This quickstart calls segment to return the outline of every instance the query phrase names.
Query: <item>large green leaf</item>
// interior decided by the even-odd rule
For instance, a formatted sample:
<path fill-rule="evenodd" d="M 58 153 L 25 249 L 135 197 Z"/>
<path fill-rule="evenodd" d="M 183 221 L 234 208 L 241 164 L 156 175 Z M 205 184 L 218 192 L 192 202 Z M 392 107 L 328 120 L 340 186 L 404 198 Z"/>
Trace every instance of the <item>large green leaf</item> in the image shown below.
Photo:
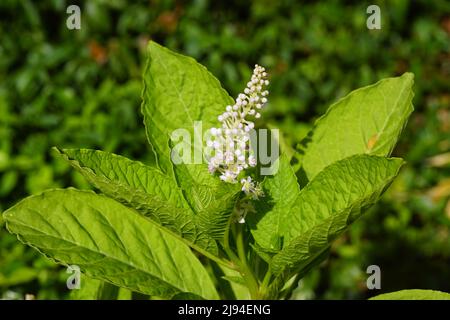
<path fill-rule="evenodd" d="M 297 198 L 300 191 L 295 173 L 290 165 L 288 157 L 283 153 L 278 160 L 278 172 L 273 176 L 267 176 L 263 184 L 265 195 L 266 196 L 255 202 L 256 213 L 248 215 L 247 219 L 253 235 L 258 245 L 265 249 L 273 251 L 280 250 L 283 244 L 282 239 L 283 235 L 288 233 L 290 226 L 288 222 L 288 217 L 291 213 L 291 207 Z"/>
<path fill-rule="evenodd" d="M 271 263 L 272 271 L 276 274 L 288 274 L 295 273 L 324 251 L 335 238 L 345 231 L 347 227 L 361 215 L 367 207 L 375 203 L 382 193 L 396 176 L 403 162 L 401 159 L 364 155 L 357 155 L 339 161 L 327 167 L 312 180 L 300 193 L 292 207 L 285 223 L 289 226 L 289 230 L 283 235 L 285 245 L 281 251 L 273 257 Z"/>
<path fill-rule="evenodd" d="M 68 149 L 60 150 L 56 149 L 60 155 L 85 177 L 90 183 L 107 195 L 126 205 L 136 209 L 144 215 L 151 218 L 163 226 L 175 232 L 192 243 L 213 253 L 217 254 L 217 246 L 214 240 L 201 231 L 195 222 L 195 215 L 184 199 L 181 190 L 174 179 L 162 173 L 159 169 L 110 153 L 97 150 L 81 149 Z"/>
<path fill-rule="evenodd" d="M 190 134 L 192 144 L 195 136 L 200 145 L 190 146 L 192 152 L 203 148 L 202 135 L 198 130 L 194 130 L 194 122 L 201 121 L 203 133 L 210 128 L 220 125 L 217 118 L 225 109 L 227 105 L 233 104 L 233 100 L 221 86 L 219 81 L 204 67 L 191 58 L 173 52 L 151 41 L 148 46 L 148 60 L 144 75 L 144 82 L 142 110 L 148 139 L 150 143 L 156 151 L 159 165 L 164 172 L 171 175 L 173 170 L 178 183 L 183 190 L 183 194 L 193 210 L 199 215 L 200 224 L 205 231 L 216 238 L 221 238 L 228 224 L 231 212 L 240 189 L 238 185 L 227 185 L 209 173 L 203 159 L 199 159 L 202 163 L 187 163 L 172 165 L 170 154 L 172 148 L 177 141 L 170 141 L 173 130 L 184 129 Z"/>
<path fill-rule="evenodd" d="M 403 290 L 395 292 L 377 295 L 369 300 L 450 300 L 450 294 L 444 292 L 432 290 L 411 289 L 409 290 Z"/>
<path fill-rule="evenodd" d="M 167 298 L 185 292 L 209 299 L 216 299 L 218 295 L 207 272 L 186 244 L 156 224 L 129 208 L 110 198 L 87 191 L 81 191 L 73 189 L 47 191 L 40 195 L 27 198 L 5 212 L 3 216 L 10 232 L 18 235 L 20 240 L 32 246 L 57 262 L 69 265 L 77 265 L 90 277 L 110 282 L 118 286 L 143 293 Z"/>
<path fill-rule="evenodd" d="M 348 95 L 331 106 L 325 114 L 317 120 L 312 130 L 299 146 L 300 161 L 302 173 L 310 180 L 328 165 L 338 160 L 357 154 L 366 154 L 384 156 L 389 156 L 395 145 L 402 130 L 406 124 L 409 116 L 413 109 L 412 103 L 413 93 L 412 89 L 414 76 L 410 73 L 406 73 L 400 77 L 384 79 L 375 84 L 355 90 Z"/>
<path fill-rule="evenodd" d="M 156 168 L 152 166 L 148 166 L 138 161 L 134 161 L 122 156 L 111 153 L 98 150 L 84 149 L 66 149 L 60 150 L 55 148 L 63 158 L 69 162 L 74 168 L 82 173 L 85 178 L 97 188 L 110 196 L 117 197 L 128 198 L 132 199 L 135 192 L 143 192 L 151 197 L 180 208 L 189 208 L 183 197 L 181 190 L 178 186 L 173 178 L 166 175 Z"/>
<path fill-rule="evenodd" d="M 194 137 L 194 121 L 202 121 L 203 131 L 218 125 L 217 116 L 224 112 L 226 105 L 233 104 L 233 100 L 221 86 L 219 81 L 203 66 L 190 57 L 178 54 L 151 41 L 148 46 L 148 59 L 144 74 L 144 82 L 142 110 L 148 139 L 157 153 L 159 166 L 166 172 L 171 172 L 172 164 L 170 158 L 170 136 L 174 130 L 184 128 Z"/>

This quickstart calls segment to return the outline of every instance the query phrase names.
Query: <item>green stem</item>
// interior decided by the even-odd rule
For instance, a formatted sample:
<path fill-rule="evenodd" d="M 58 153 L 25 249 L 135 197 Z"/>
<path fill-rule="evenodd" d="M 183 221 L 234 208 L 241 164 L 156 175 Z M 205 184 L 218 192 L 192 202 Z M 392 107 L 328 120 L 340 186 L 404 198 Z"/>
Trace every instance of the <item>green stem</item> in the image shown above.
<path fill-rule="evenodd" d="M 257 281 L 252 271 L 247 262 L 247 256 L 245 251 L 244 236 L 243 229 L 243 225 L 239 225 L 241 226 L 237 226 L 236 235 L 236 243 L 238 254 L 239 262 L 240 260 L 241 273 L 243 277 L 246 282 L 251 294 L 252 299 L 259 299 L 260 297 L 259 290 L 259 286 Z"/>
<path fill-rule="evenodd" d="M 271 273 L 270 267 L 269 267 L 265 275 L 261 286 L 265 288 L 267 288 L 270 282 L 272 275 L 272 271 Z"/>
<path fill-rule="evenodd" d="M 265 299 L 268 298 L 268 289 L 272 275 L 270 268 L 270 265 L 269 267 L 265 274 L 262 282 L 259 288 L 259 296 L 261 299 Z"/>

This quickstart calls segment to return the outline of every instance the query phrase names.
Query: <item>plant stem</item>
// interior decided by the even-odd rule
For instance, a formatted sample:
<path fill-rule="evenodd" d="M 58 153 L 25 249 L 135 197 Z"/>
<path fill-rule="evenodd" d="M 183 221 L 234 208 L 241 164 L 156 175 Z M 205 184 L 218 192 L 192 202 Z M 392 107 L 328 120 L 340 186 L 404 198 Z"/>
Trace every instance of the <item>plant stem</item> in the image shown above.
<path fill-rule="evenodd" d="M 247 258 L 245 250 L 243 227 L 242 225 L 236 227 L 236 243 L 241 270 L 241 274 L 246 282 L 251 294 L 252 299 L 258 299 L 260 298 L 258 281 L 256 279 L 252 271 L 247 262 Z"/>
<path fill-rule="evenodd" d="M 252 272 L 248 266 L 246 259 L 243 240 L 242 232 L 241 228 L 236 234 L 234 227 L 235 225 L 230 219 L 229 226 L 225 232 L 223 241 L 224 245 L 224 249 L 227 254 L 229 258 L 233 262 L 238 266 L 238 270 L 242 276 L 250 292 L 251 298 L 256 299 L 259 297 L 259 289 L 257 281 L 254 277 Z M 235 239 L 238 250 L 238 257 L 230 247 L 229 240 L 229 232 L 231 228 Z"/>
<path fill-rule="evenodd" d="M 272 273 L 270 267 L 270 265 L 266 273 L 265 274 L 263 281 L 261 285 L 262 288 L 267 288 L 271 279 L 272 275 Z"/>
<path fill-rule="evenodd" d="M 258 298 L 261 299 L 265 299 L 269 298 L 268 292 L 268 288 L 270 283 L 270 281 L 272 278 L 272 273 L 269 267 L 265 274 L 263 279 L 259 287 L 258 292 Z"/>

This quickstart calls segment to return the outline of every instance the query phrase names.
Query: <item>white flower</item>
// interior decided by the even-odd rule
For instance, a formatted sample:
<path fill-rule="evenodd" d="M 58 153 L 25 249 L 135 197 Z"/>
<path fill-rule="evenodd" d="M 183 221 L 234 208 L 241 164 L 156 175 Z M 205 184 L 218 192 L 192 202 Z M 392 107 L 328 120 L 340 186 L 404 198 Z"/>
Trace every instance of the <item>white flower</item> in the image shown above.
<path fill-rule="evenodd" d="M 259 185 L 252 180 L 250 176 L 245 179 L 241 179 L 242 188 L 241 190 L 245 192 L 246 195 L 250 195 L 254 200 L 256 200 L 261 196 L 263 196 L 263 193 Z"/>
<path fill-rule="evenodd" d="M 244 193 L 248 193 L 250 192 L 250 188 L 254 185 L 253 184 L 251 177 L 247 177 L 246 179 L 242 179 L 241 181 L 242 187 L 242 191 L 246 192 Z"/>
<path fill-rule="evenodd" d="M 246 119 L 246 116 L 251 116 L 257 119 L 261 117 L 260 111 L 267 102 L 268 91 L 263 88 L 269 84 L 265 70 L 266 69 L 256 64 L 251 78 L 243 92 L 239 94 L 234 105 L 225 106 L 226 112 L 218 116 L 222 128 L 211 128 L 210 131 L 214 139 L 207 142 L 207 146 L 213 149 L 215 154 L 208 161 L 208 168 L 211 173 L 219 172 L 221 180 L 228 183 L 237 183 L 237 178 L 242 171 L 250 167 L 255 167 L 257 163 L 250 145 L 250 131 L 255 127 L 254 122 Z M 241 180 L 242 190 L 254 199 L 256 199 L 263 194 L 258 184 L 251 179 L 251 176 Z M 244 215 L 239 220 L 243 220 Z"/>
<path fill-rule="evenodd" d="M 248 161 L 249 165 L 253 167 L 256 166 L 257 162 L 255 157 L 252 155 L 250 155 L 248 159 Z"/>
<path fill-rule="evenodd" d="M 220 177 L 220 179 L 226 182 L 232 183 L 236 183 L 236 177 L 235 173 L 234 173 L 230 171 L 225 171 Z"/>

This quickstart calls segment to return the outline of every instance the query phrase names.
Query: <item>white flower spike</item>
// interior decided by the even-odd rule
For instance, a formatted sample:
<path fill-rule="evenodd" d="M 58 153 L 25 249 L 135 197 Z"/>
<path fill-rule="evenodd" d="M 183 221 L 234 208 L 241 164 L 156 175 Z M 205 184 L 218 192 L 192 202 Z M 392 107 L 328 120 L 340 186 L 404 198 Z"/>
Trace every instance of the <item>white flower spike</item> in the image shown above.
<path fill-rule="evenodd" d="M 269 83 L 265 69 L 259 65 L 255 65 L 251 79 L 248 83 L 243 93 L 239 94 L 234 105 L 225 106 L 225 112 L 217 117 L 221 124 L 221 128 L 211 128 L 210 132 L 212 136 L 212 140 L 207 140 L 207 146 L 213 149 L 214 156 L 209 159 L 208 168 L 211 173 L 219 172 L 221 180 L 228 183 L 237 183 L 239 174 L 244 170 L 250 167 L 254 167 L 258 164 L 250 146 L 250 132 L 254 127 L 254 122 L 247 119 L 247 116 L 257 119 L 261 117 L 260 111 L 267 102 L 268 91 L 264 89 Z M 241 180 L 242 187 L 242 191 L 253 199 L 258 199 L 263 193 L 258 183 L 253 181 L 250 176 Z M 243 222 L 243 215 L 239 220 Z"/>

